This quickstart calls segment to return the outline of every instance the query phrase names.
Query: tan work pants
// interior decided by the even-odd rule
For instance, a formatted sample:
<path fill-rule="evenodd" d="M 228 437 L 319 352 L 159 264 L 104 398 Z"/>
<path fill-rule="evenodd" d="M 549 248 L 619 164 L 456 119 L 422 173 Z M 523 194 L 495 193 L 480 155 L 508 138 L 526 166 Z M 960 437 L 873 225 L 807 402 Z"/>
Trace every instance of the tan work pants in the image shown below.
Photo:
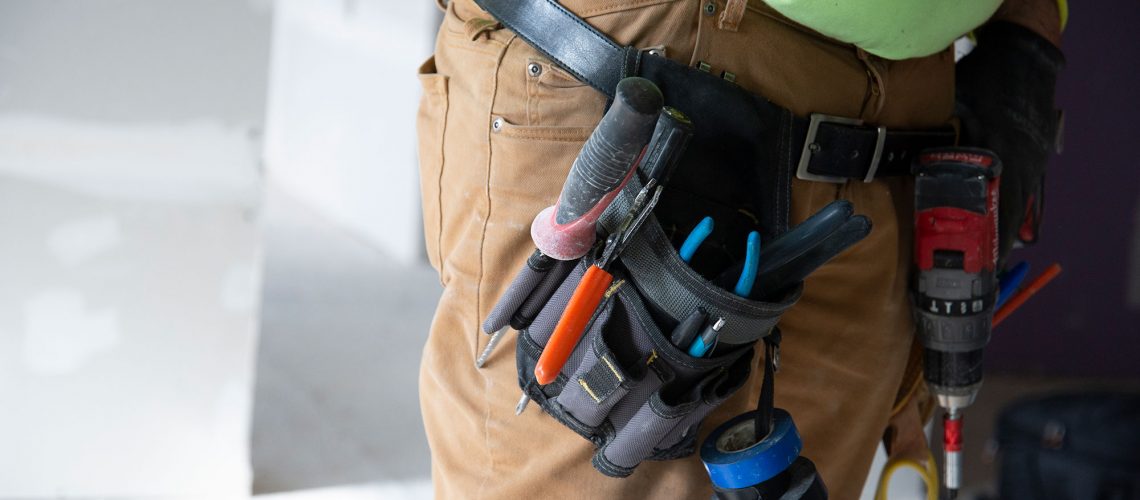
<path fill-rule="evenodd" d="M 518 399 L 513 336 L 502 343 L 482 371 L 473 362 L 488 340 L 479 325 L 533 248 L 528 229 L 535 214 L 555 201 L 572 161 L 603 112 L 604 96 L 557 68 L 509 30 L 502 29 L 469 0 L 452 0 L 439 32 L 435 56 L 420 68 L 424 92 L 418 123 L 427 252 L 445 287 L 423 356 L 420 380 L 421 404 L 431 450 L 436 493 L 438 498 L 708 498 L 711 486 L 698 458 L 644 463 L 627 479 L 608 478 L 590 468 L 591 444 L 532 406 L 519 417 L 512 412 Z M 856 499 L 899 393 L 910 393 L 915 374 L 906 375 L 913 337 L 906 282 L 911 252 L 912 189 L 906 179 L 840 184 L 794 181 L 791 220 L 794 225 L 835 199 L 846 199 L 873 221 L 872 235 L 810 276 L 800 302 L 782 319 L 783 343 L 781 366 L 776 382 L 776 404 L 792 413 L 805 443 L 803 453 L 818 465 L 834 499 Z M 820 36 L 779 16 L 756 0 L 740 11 L 738 0 L 692 0 L 562 0 L 562 4 L 622 44 L 664 48 L 666 57 L 688 64 L 708 63 L 714 73 L 734 72 L 738 84 L 802 115 L 816 112 L 859 118 L 887 127 L 924 128 L 944 125 L 950 120 L 953 100 L 953 58 L 949 51 L 921 59 L 889 62 Z M 730 417 L 755 407 L 760 375 L 703 423 L 703 435 Z"/>

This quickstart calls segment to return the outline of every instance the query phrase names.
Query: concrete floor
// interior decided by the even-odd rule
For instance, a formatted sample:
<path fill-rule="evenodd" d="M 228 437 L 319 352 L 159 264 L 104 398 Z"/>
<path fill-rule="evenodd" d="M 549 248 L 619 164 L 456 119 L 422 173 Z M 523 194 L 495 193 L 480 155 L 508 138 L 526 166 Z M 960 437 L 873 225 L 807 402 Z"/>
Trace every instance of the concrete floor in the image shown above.
<path fill-rule="evenodd" d="M 380 481 L 426 481 L 430 474 L 429 454 L 419 412 L 417 385 L 419 360 L 440 288 L 435 272 L 426 266 L 406 268 L 389 265 L 381 254 L 334 227 L 278 191 L 269 188 L 264 215 L 266 262 L 261 332 L 252 437 L 252 456 L 255 494 Z"/>

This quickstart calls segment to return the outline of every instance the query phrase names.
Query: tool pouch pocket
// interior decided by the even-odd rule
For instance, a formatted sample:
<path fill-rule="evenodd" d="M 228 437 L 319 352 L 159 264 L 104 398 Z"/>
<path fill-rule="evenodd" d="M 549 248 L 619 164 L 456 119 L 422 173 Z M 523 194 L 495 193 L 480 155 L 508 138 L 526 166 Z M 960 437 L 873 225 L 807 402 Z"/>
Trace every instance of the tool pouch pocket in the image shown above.
<path fill-rule="evenodd" d="M 521 389 L 547 413 L 599 447 L 592 464 L 607 476 L 626 477 L 644 460 L 667 460 L 693 454 L 697 429 L 703 418 L 743 386 L 750 375 L 755 343 L 770 333 L 781 314 L 797 300 L 802 287 L 797 286 L 777 302 L 759 302 L 741 298 L 711 283 L 684 264 L 655 220 L 650 218 L 610 270 L 615 278 L 587 325 L 584 333 L 554 382 L 541 387 L 535 380 L 534 367 L 582 276 L 593 263 L 592 255 L 579 260 L 531 323 L 520 331 L 517 350 L 518 377 Z M 710 318 L 725 318 L 716 349 L 708 357 L 693 357 L 670 342 L 669 331 L 698 307 L 707 311 Z M 600 221 L 603 228 L 613 231 L 640 186 L 636 178 L 628 184 Z"/>

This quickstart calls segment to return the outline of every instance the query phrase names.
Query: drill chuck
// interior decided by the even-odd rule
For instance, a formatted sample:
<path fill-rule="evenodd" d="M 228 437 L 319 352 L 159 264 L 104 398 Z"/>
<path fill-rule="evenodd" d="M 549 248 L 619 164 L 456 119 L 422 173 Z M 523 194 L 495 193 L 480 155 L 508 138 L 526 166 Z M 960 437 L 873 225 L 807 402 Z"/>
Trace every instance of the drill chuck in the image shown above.
<path fill-rule="evenodd" d="M 948 352 L 927 348 L 924 352 L 924 362 L 925 378 L 931 391 L 935 394 L 940 407 L 950 410 L 962 409 L 971 405 L 982 382 L 982 349 L 964 352 Z"/>

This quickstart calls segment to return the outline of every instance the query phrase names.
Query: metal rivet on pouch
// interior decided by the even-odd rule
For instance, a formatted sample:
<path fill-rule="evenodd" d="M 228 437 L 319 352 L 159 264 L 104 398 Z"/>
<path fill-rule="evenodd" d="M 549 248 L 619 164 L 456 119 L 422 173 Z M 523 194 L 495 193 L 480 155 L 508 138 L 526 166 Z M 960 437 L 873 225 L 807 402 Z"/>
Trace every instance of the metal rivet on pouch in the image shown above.
<path fill-rule="evenodd" d="M 704 7 L 704 12 L 706 16 L 711 16 L 715 14 L 717 8 L 715 3 L 710 1 L 710 2 L 706 3 Z"/>
<path fill-rule="evenodd" d="M 811 143 L 809 146 L 809 150 L 813 153 L 817 153 L 821 150 L 821 146 L 819 144 L 815 143 Z"/>
<path fill-rule="evenodd" d="M 503 125 L 503 119 L 501 118 L 497 118 L 493 121 L 492 125 L 493 131 L 497 132 L 500 131 Z"/>
<path fill-rule="evenodd" d="M 542 72 L 542 68 L 540 64 L 534 63 L 530 63 L 527 68 L 528 74 L 533 77 L 538 77 Z"/>

